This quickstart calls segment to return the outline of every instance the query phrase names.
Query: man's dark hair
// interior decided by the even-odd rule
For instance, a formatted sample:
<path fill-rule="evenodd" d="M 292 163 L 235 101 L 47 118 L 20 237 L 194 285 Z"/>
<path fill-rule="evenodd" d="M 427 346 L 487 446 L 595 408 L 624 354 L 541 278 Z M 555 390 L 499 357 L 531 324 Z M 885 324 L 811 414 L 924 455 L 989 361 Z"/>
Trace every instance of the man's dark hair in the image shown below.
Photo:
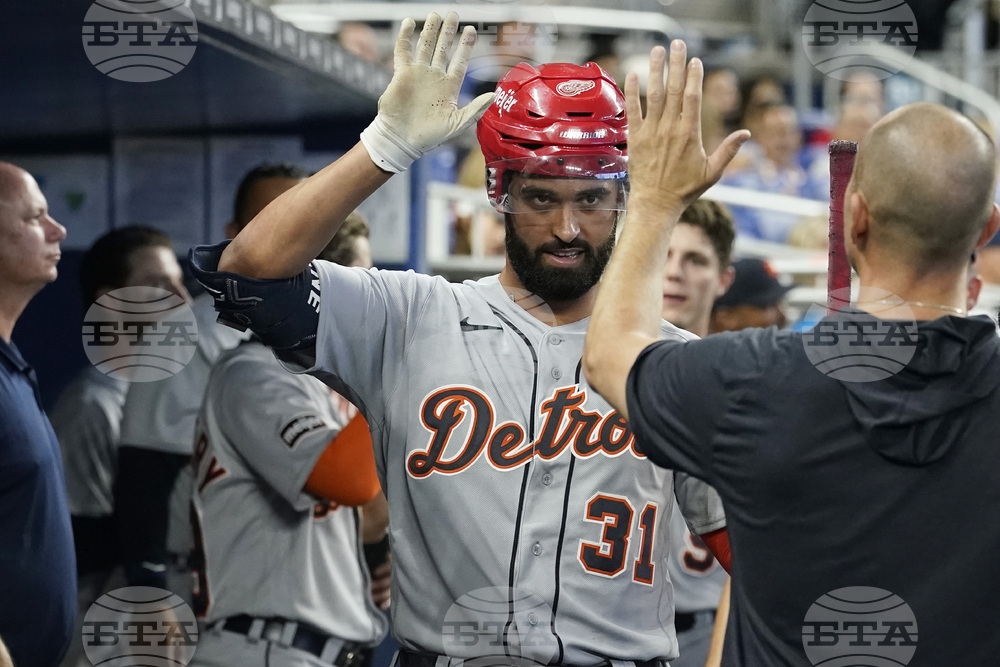
<path fill-rule="evenodd" d="M 94 303 L 98 297 L 98 293 L 102 288 L 115 289 L 124 287 L 132 269 L 130 262 L 132 254 L 137 250 L 150 247 L 164 247 L 173 251 L 173 243 L 168 235 L 156 229 L 142 226 L 129 226 L 116 229 L 101 236 L 83 255 L 80 270 L 80 285 L 84 303 L 88 305 Z"/>
<path fill-rule="evenodd" d="M 735 237 L 735 227 L 731 213 L 726 206 L 713 200 L 699 199 L 687 208 L 680 217 L 679 222 L 689 224 L 697 227 L 703 231 L 710 241 L 719 260 L 721 270 L 725 269 L 730 265 Z"/>
<path fill-rule="evenodd" d="M 369 226 L 364 216 L 357 211 L 353 211 L 345 220 L 343 224 L 328 244 L 320 253 L 317 258 L 345 266 L 349 266 L 357 259 L 354 240 L 358 238 L 369 238 Z"/>
<path fill-rule="evenodd" d="M 280 163 L 264 163 L 254 168 L 245 175 L 238 186 L 234 202 L 233 221 L 240 229 L 250 222 L 247 211 L 249 196 L 255 184 L 262 180 L 270 178 L 282 178 L 305 179 L 310 175 L 307 171 L 291 163 L 284 162 Z"/>

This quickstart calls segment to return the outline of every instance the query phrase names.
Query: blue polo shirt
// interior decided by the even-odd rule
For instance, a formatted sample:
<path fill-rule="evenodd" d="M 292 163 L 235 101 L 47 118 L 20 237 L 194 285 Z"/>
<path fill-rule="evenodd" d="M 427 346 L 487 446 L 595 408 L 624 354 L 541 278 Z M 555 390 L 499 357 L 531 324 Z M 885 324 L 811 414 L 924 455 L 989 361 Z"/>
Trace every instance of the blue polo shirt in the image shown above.
<path fill-rule="evenodd" d="M 0 339 L 0 635 L 10 651 L 15 665 L 44 667 L 58 665 L 70 641 L 75 618 L 77 589 L 75 556 L 59 445 L 43 409 L 35 375 L 14 344 Z"/>

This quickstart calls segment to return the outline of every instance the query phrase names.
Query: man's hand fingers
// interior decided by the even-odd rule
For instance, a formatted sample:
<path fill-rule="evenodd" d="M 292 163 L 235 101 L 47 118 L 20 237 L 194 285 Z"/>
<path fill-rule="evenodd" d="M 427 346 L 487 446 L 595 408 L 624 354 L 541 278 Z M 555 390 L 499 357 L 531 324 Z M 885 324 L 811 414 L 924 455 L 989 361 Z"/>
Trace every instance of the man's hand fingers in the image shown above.
<path fill-rule="evenodd" d="M 704 70 L 701 61 L 694 57 L 687 66 L 687 78 L 682 100 L 682 122 L 688 135 L 695 141 L 702 142 L 701 120 L 702 86 Z"/>
<path fill-rule="evenodd" d="M 638 75 L 633 72 L 629 72 L 626 77 L 624 87 L 624 92 L 626 108 L 626 115 L 631 133 L 638 130 L 642 123 L 642 114 L 639 87 Z"/>
<path fill-rule="evenodd" d="M 725 169 L 737 154 L 742 145 L 751 138 L 750 131 L 745 130 L 739 130 L 729 135 L 712 154 L 707 158 L 707 175 L 711 180 L 710 185 L 718 181 L 721 177 Z"/>
<path fill-rule="evenodd" d="M 416 55 L 414 62 L 418 64 L 430 65 L 435 47 L 437 43 L 442 21 L 441 17 L 436 13 L 432 13 L 428 15 L 418 41 Z"/>
<path fill-rule="evenodd" d="M 412 38 L 415 28 L 415 21 L 411 18 L 407 18 L 403 20 L 394 49 L 394 66 L 397 72 L 403 67 L 411 63 L 412 59 Z"/>
<path fill-rule="evenodd" d="M 447 14 L 440 32 L 433 58 L 432 67 L 443 70 L 447 69 L 449 52 L 454 42 L 458 27 L 458 16 L 456 12 L 450 10 Z"/>
<path fill-rule="evenodd" d="M 460 81 L 464 79 L 470 56 L 473 48 L 477 40 L 476 32 L 474 26 L 466 26 L 463 30 L 459 44 L 448 68 L 447 72 L 449 77 Z"/>
<path fill-rule="evenodd" d="M 667 73 L 665 115 L 670 123 L 674 121 L 681 113 L 686 76 L 686 44 L 681 40 L 672 40 Z"/>
<path fill-rule="evenodd" d="M 655 46 L 650 53 L 649 75 L 646 90 L 646 119 L 656 122 L 661 116 L 663 111 L 665 98 L 664 83 L 664 69 L 666 61 L 666 50 L 661 46 Z"/>

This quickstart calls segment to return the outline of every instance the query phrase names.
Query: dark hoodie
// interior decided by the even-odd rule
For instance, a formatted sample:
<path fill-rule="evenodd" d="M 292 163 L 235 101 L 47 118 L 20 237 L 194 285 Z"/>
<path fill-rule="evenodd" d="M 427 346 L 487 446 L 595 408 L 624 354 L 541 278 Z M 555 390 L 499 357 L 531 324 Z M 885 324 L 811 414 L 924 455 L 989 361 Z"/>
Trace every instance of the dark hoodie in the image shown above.
<path fill-rule="evenodd" d="M 654 463 L 698 475 L 716 487 L 725 503 L 733 557 L 733 600 L 723 664 L 768 667 L 783 665 L 902 665 L 934 667 L 1000 665 L 1000 390 L 1000 340 L 990 319 L 945 317 L 911 326 L 888 354 L 864 345 L 817 353 L 817 334 L 751 330 L 683 344 L 659 343 L 643 351 L 630 374 L 627 389 L 629 416 L 638 444 Z M 835 330 L 856 317 L 825 318 L 817 329 Z M 866 367 L 884 379 L 856 382 Z"/>

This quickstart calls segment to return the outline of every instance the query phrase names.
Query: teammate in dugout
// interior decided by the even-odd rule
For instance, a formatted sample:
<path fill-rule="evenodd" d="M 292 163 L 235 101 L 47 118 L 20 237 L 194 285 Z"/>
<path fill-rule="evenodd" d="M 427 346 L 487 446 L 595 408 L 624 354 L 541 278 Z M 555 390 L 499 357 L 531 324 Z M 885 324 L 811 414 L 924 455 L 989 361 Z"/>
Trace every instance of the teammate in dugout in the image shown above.
<path fill-rule="evenodd" d="M 685 470 L 713 483 L 725 501 L 734 550 L 732 607 L 722 665 L 893 664 L 923 666 L 996 664 L 1000 648 L 1000 579 L 995 572 L 1000 533 L 1000 460 L 996 453 L 1000 404 L 1000 341 L 990 318 L 966 315 L 976 287 L 970 279 L 970 256 L 998 231 L 1000 215 L 992 197 L 997 175 L 997 147 L 965 116 L 937 104 L 910 104 L 884 117 L 860 143 L 844 201 L 844 243 L 860 284 L 857 300 L 848 310 L 820 321 L 825 330 L 875 331 L 869 342 L 906 325 L 912 357 L 881 379 L 857 371 L 840 380 L 823 373 L 808 356 L 811 334 L 767 329 L 717 335 L 683 345 L 656 341 L 657 321 L 646 312 L 660 300 L 659 279 L 674 224 L 683 209 L 716 181 L 747 133 L 735 134 L 724 148 L 706 158 L 699 127 L 702 65 L 696 58 L 687 64 L 683 41 L 672 44 L 667 84 L 648 95 L 646 116 L 640 115 L 635 75 L 627 81 L 632 177 L 628 222 L 594 308 L 584 361 L 587 378 L 611 403 L 626 412 L 652 462 Z M 651 58 L 650 81 L 661 78 L 666 54 L 658 47 Z M 866 351 L 869 367 L 886 353 L 872 345 Z"/>
<path fill-rule="evenodd" d="M 369 574 L 363 542 L 377 542 L 386 529 L 385 502 L 376 475 L 368 426 L 355 407 L 313 377 L 288 374 L 258 339 L 254 338 L 221 355 L 209 377 L 195 437 L 196 484 L 191 500 L 196 547 L 192 559 L 198 582 L 194 592 L 195 608 L 204 625 L 192 667 L 262 666 L 306 667 L 326 665 L 357 667 L 366 663 L 366 654 L 387 634 L 387 620 L 375 604 L 388 607 L 388 563 L 382 563 Z M 349 266 L 371 267 L 367 222 L 354 212 L 319 258 Z"/>
<path fill-rule="evenodd" d="M 597 65 L 517 66 L 500 81 L 495 101 L 488 93 L 459 110 L 456 101 L 476 32 L 467 26 L 452 58 L 459 17 L 452 13 L 444 20 L 430 14 L 412 56 L 413 20 L 404 21 L 396 47 L 394 79 L 380 100 L 378 116 L 346 156 L 274 201 L 229 245 L 195 248 L 191 257 L 197 277 L 216 297 L 221 319 L 254 329 L 290 368 L 319 376 L 361 408 L 372 429 L 376 463 L 390 503 L 394 598 L 393 632 L 404 648 L 396 657 L 402 667 L 462 664 L 462 659 L 487 658 L 489 664 L 660 665 L 677 656 L 671 588 L 666 568 L 668 522 L 675 494 L 691 526 L 728 562 L 723 512 L 714 491 L 701 482 L 657 468 L 639 454 L 630 427 L 580 376 L 584 330 L 625 204 L 627 188 L 625 108 L 620 90 Z M 459 284 L 408 272 L 366 271 L 310 261 L 356 205 L 419 156 L 470 126 L 485 109 L 477 131 L 487 162 L 488 195 L 507 220 L 507 262 L 500 275 Z M 684 341 L 689 335 L 661 321 L 661 335 Z"/>

